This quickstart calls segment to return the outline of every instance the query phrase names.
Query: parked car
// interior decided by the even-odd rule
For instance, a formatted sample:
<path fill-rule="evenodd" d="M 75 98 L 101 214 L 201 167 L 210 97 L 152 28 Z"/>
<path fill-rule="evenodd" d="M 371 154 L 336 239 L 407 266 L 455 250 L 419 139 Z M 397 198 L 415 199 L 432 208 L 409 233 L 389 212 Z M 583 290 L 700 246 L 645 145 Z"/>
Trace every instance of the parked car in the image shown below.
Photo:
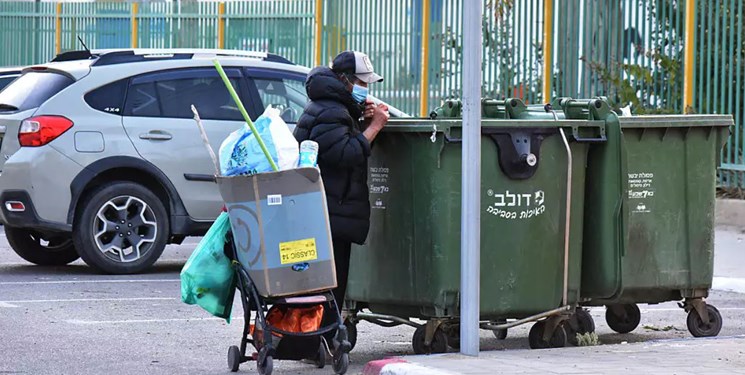
<path fill-rule="evenodd" d="M 24 69 L 22 75 L 0 93 L 0 219 L 11 247 L 25 260 L 40 265 L 64 265 L 81 257 L 87 264 L 102 272 L 116 274 L 138 273 L 153 265 L 168 243 L 180 243 L 187 236 L 203 235 L 219 213 L 223 204 L 217 188 L 208 178 L 214 169 L 195 125 L 190 107 L 193 103 L 198 109 L 213 147 L 218 149 L 223 139 L 245 123 L 213 66 L 213 59 L 218 58 L 253 120 L 269 105 L 280 108 L 283 119 L 292 127 L 308 102 L 303 84 L 309 70 L 273 54 L 219 50 L 128 50 L 75 51 L 61 54 L 49 63 Z M 392 107 L 392 116 L 406 116 Z"/>
<path fill-rule="evenodd" d="M 0 68 L 0 91 L 21 75 L 21 68 Z"/>

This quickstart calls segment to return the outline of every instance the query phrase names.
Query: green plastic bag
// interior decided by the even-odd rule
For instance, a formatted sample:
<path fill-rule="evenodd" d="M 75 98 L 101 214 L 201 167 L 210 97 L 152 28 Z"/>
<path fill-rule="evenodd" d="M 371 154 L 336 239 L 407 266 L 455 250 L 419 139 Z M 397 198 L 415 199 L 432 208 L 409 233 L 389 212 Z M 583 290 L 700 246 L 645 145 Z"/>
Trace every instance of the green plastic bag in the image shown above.
<path fill-rule="evenodd" d="M 224 247 L 226 243 L 226 236 L 230 229 L 230 221 L 227 213 L 223 212 L 218 217 L 198 245 L 184 266 L 180 274 L 181 282 L 181 298 L 184 303 L 192 305 L 198 305 L 211 314 L 224 319 L 230 324 L 231 313 L 236 286 L 235 273 L 230 259 L 224 254 Z"/>

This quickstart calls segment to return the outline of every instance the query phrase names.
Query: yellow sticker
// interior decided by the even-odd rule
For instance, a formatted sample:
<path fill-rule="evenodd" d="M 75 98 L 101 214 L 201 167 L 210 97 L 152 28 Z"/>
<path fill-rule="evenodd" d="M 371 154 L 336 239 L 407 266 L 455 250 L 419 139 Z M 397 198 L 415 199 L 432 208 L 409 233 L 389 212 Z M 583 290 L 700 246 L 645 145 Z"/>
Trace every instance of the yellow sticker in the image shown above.
<path fill-rule="evenodd" d="M 315 237 L 310 239 L 307 239 L 289 242 L 280 243 L 279 245 L 281 265 L 292 263 L 305 262 L 318 259 Z"/>

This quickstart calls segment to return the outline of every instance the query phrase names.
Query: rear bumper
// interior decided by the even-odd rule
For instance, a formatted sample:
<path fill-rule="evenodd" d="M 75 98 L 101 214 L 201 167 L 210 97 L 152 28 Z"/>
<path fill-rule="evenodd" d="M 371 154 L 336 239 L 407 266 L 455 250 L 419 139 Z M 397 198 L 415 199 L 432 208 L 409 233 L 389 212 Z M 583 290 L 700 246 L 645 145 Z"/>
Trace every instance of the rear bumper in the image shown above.
<path fill-rule="evenodd" d="M 13 227 L 33 229 L 44 232 L 71 232 L 72 226 L 68 224 L 49 221 L 40 218 L 36 210 L 28 192 L 21 190 L 10 190 L 0 193 L 0 203 L 2 206 L 0 210 L 0 223 Z M 6 206 L 6 202 L 15 201 L 23 203 L 26 208 L 22 211 L 10 211 Z"/>

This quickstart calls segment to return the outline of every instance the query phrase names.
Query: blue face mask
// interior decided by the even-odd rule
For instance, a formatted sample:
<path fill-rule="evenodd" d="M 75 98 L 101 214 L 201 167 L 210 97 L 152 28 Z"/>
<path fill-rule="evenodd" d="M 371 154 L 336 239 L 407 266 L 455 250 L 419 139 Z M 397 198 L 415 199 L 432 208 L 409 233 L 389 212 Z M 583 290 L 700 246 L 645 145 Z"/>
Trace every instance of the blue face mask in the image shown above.
<path fill-rule="evenodd" d="M 360 103 L 364 103 L 367 97 L 369 92 L 368 88 L 364 87 L 355 84 L 353 85 L 352 94 L 354 100 Z"/>

